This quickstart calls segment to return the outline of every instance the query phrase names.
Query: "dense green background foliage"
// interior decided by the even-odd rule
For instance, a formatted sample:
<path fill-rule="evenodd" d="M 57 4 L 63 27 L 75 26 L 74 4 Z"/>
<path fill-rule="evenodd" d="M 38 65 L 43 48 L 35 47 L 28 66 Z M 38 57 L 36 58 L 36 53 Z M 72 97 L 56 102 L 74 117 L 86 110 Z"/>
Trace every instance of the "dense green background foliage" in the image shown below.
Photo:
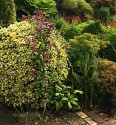
<path fill-rule="evenodd" d="M 16 14 L 14 0 L 0 0 L 0 26 L 5 27 L 6 27 L 15 22 L 16 22 Z"/>
<path fill-rule="evenodd" d="M 70 14 L 70 12 L 71 12 L 76 15 L 80 14 L 84 15 L 85 14 L 93 14 L 93 8 L 89 5 L 91 4 L 89 4 L 84 0 L 63 0 L 62 7 L 66 12 L 66 14 Z"/>
<path fill-rule="evenodd" d="M 53 0 L 15 0 L 15 2 L 17 10 L 17 14 L 18 18 L 21 17 L 22 13 L 23 14 L 31 15 L 30 14 L 32 15 L 34 11 L 38 10 L 39 9 L 45 10 L 43 11 L 46 13 L 48 13 L 53 14 L 57 12 L 56 5 L 55 1 Z"/>

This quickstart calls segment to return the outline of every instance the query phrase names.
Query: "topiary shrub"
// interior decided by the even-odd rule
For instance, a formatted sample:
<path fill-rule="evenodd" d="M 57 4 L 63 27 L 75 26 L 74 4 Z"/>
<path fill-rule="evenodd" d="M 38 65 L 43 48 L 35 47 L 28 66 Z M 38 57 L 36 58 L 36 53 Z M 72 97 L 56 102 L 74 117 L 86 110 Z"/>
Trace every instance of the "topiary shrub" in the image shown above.
<path fill-rule="evenodd" d="M 68 14 L 70 14 L 69 10 L 70 11 L 76 15 L 81 14 L 93 14 L 93 8 L 84 0 L 63 0 L 62 7 L 66 12 Z"/>
<path fill-rule="evenodd" d="M 74 36 L 77 36 L 81 34 L 77 28 L 77 27 L 73 25 L 71 26 L 65 31 L 64 30 L 64 34 L 63 35 L 66 40 L 68 40 L 74 38 Z"/>
<path fill-rule="evenodd" d="M 14 0 L 0 0 L 0 26 L 5 27 L 6 27 L 15 22 L 16 22 L 16 12 L 15 7 Z"/>
<path fill-rule="evenodd" d="M 101 7 L 97 12 L 96 16 L 98 16 L 96 17 L 102 21 L 100 22 L 105 22 L 105 23 L 110 20 L 111 20 L 110 12 L 110 8 L 108 7 Z"/>
<path fill-rule="evenodd" d="M 82 32 L 84 33 L 88 33 L 95 34 L 95 35 L 99 34 L 103 32 L 100 24 L 100 21 L 96 21 L 92 23 L 91 24 L 84 28 Z"/>
<path fill-rule="evenodd" d="M 100 96 L 102 97 L 101 101 L 104 102 L 104 107 L 106 104 L 106 107 L 108 103 L 112 104 L 116 106 L 116 63 L 111 61 L 109 61 L 105 59 L 103 60 L 102 58 L 99 63 L 99 68 L 98 72 L 99 70 L 98 81 L 100 88 Z M 110 108 L 112 107 L 108 107 L 106 108 Z"/>

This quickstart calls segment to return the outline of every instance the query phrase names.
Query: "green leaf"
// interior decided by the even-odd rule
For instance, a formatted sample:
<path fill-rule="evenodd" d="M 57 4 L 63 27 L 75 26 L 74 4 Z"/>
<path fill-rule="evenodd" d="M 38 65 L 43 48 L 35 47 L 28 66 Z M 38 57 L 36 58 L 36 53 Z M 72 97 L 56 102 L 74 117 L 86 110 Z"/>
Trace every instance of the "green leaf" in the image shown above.
<path fill-rule="evenodd" d="M 77 102 L 76 102 L 72 100 L 71 99 L 71 103 L 74 105 L 77 105 Z"/>
<path fill-rule="evenodd" d="M 56 110 L 60 109 L 60 106 L 58 102 L 56 102 Z"/>
<path fill-rule="evenodd" d="M 69 109 L 73 108 L 72 107 L 71 103 L 70 102 L 69 100 L 68 105 Z"/>
<path fill-rule="evenodd" d="M 68 98 L 64 97 L 63 96 L 62 100 L 68 100 Z"/>
<path fill-rule="evenodd" d="M 83 94 L 83 91 L 79 90 L 75 90 L 74 93 L 74 94 L 78 93 Z"/>

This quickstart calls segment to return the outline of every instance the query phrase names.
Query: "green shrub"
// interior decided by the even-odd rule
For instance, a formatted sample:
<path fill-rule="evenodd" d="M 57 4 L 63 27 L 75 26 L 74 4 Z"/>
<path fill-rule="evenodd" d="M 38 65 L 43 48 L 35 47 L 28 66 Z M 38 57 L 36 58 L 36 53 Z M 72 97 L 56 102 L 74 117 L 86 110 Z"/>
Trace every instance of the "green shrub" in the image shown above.
<path fill-rule="evenodd" d="M 83 22 L 76 25 L 76 26 L 80 33 L 81 32 L 82 33 L 85 28 L 86 27 L 94 22 L 93 20 L 88 20 L 90 21 Z"/>
<path fill-rule="evenodd" d="M 108 43 L 107 41 L 103 41 L 98 38 L 98 36 L 87 33 L 83 33 L 85 34 L 79 36 L 75 36 L 74 38 L 69 40 L 69 41 L 71 45 L 69 53 L 69 59 L 71 63 L 72 67 L 72 71 L 70 71 L 70 76 L 68 77 L 69 79 L 69 84 L 71 81 L 74 85 L 76 89 L 79 89 L 83 91 L 84 93 L 81 98 L 81 104 L 84 106 L 88 106 L 97 102 L 94 102 L 97 101 L 96 96 L 97 96 L 96 92 L 97 86 L 96 81 L 97 83 L 98 71 L 98 62 L 97 55 L 100 49 L 106 47 Z M 95 97 L 95 100 L 94 99 Z"/>
<path fill-rule="evenodd" d="M 59 29 L 63 28 L 69 24 L 64 20 L 60 18 L 61 19 L 57 19 L 55 23 L 54 21 L 56 29 L 61 30 Z"/>
<path fill-rule="evenodd" d="M 64 34 L 63 35 L 66 40 L 68 40 L 74 38 L 74 36 L 77 36 L 81 34 L 77 28 L 76 26 L 72 25 L 65 31 L 64 30 Z"/>
<path fill-rule="evenodd" d="M 101 20 L 103 22 L 109 21 L 111 19 L 110 12 L 110 8 L 106 7 L 101 7 L 97 12 L 96 17 L 97 15 L 97 18 Z"/>
<path fill-rule="evenodd" d="M 93 8 L 84 0 L 63 0 L 62 7 L 63 9 L 67 11 L 67 14 L 71 12 L 68 11 L 72 11 L 75 15 L 82 14 L 93 14 Z"/>
<path fill-rule="evenodd" d="M 98 34 L 102 33 L 102 29 L 100 23 L 100 21 L 95 21 L 97 22 L 94 22 L 90 24 L 86 27 L 84 28 L 82 32 L 85 33 L 89 33 L 97 35 Z"/>
<path fill-rule="evenodd" d="M 100 88 L 100 93 L 101 97 L 103 96 L 102 100 L 101 100 L 102 102 L 105 101 L 105 105 L 109 102 L 116 106 L 116 63 L 111 61 L 105 60 L 107 59 L 103 60 L 104 59 L 100 60 L 99 65 L 99 70 L 98 70 L 99 72 L 98 79 L 99 77 L 98 81 Z"/>
<path fill-rule="evenodd" d="M 101 50 L 99 54 L 100 56 L 101 57 L 112 61 L 116 62 L 116 28 L 114 27 L 115 28 L 110 27 L 106 27 L 107 29 L 105 31 L 105 38 L 110 41 L 110 43 L 107 48 Z"/>
<path fill-rule="evenodd" d="M 44 10 L 45 13 L 49 13 L 52 14 L 57 12 L 56 5 L 55 1 L 53 0 L 15 0 L 15 2 L 17 9 L 18 18 L 21 17 L 22 13 L 23 14 L 31 15 L 30 14 L 32 15 L 34 11 L 40 9 Z"/>
<path fill-rule="evenodd" d="M 5 27 L 6 27 L 15 22 L 16 22 L 16 12 L 15 7 L 14 0 L 0 0 L 0 26 Z"/>

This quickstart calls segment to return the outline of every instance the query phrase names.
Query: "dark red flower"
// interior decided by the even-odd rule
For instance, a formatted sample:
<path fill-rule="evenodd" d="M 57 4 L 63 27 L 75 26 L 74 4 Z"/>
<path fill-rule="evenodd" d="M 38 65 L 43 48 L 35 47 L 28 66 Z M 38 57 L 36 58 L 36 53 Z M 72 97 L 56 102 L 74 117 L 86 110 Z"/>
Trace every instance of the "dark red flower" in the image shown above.
<path fill-rule="evenodd" d="M 33 44 L 32 49 L 32 50 L 36 50 L 37 49 L 35 44 L 34 46 Z"/>
<path fill-rule="evenodd" d="M 49 52 L 47 50 L 44 55 L 46 57 L 50 56 L 49 55 Z"/>
<path fill-rule="evenodd" d="M 45 39 L 46 38 L 46 34 L 42 34 L 42 38 Z"/>
<path fill-rule="evenodd" d="M 32 42 L 36 42 L 36 39 L 34 38 L 32 38 Z"/>
<path fill-rule="evenodd" d="M 53 42 L 51 42 L 48 44 L 50 48 L 51 47 L 53 46 Z"/>

